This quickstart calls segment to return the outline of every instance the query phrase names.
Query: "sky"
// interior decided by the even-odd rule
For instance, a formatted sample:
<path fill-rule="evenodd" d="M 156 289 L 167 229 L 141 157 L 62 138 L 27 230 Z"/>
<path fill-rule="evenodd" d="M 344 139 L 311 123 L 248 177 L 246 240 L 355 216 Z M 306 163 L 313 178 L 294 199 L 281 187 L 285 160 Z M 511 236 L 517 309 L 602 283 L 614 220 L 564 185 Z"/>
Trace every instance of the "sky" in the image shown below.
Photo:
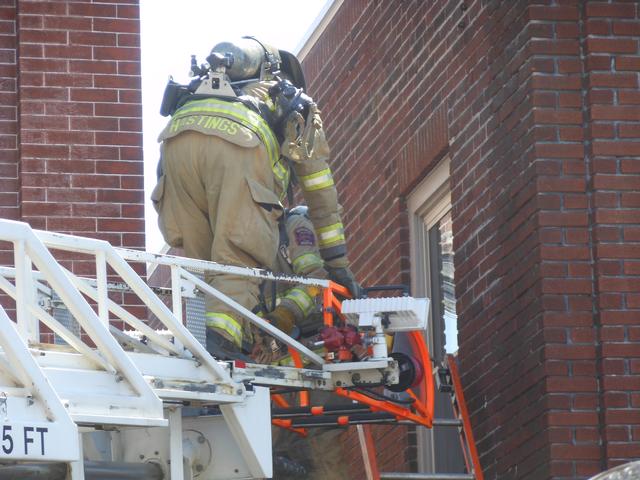
<path fill-rule="evenodd" d="M 159 149 L 157 137 L 168 120 L 159 114 L 160 104 L 167 79 L 171 76 L 180 83 L 187 83 L 189 79 L 188 73 L 192 54 L 196 55 L 199 63 L 203 63 L 213 46 L 222 41 L 231 41 L 245 35 L 252 35 L 264 42 L 296 54 L 320 14 L 332 0 L 141 0 L 142 87 L 144 164 L 145 168 L 145 210 L 147 251 L 159 252 L 165 244 L 157 227 L 157 215 L 151 204 L 149 197 L 155 185 L 155 174 Z"/>

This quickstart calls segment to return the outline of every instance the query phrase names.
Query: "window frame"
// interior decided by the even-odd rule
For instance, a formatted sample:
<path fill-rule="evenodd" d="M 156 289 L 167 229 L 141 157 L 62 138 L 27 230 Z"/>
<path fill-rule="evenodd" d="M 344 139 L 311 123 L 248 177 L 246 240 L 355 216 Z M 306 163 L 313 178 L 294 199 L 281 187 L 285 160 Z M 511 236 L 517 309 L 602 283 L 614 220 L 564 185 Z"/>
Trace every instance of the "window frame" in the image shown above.
<path fill-rule="evenodd" d="M 445 157 L 407 197 L 407 206 L 409 216 L 411 291 L 414 296 L 428 296 L 432 289 L 431 280 L 431 260 L 428 254 L 428 233 L 451 208 L 451 196 L 449 184 L 450 173 L 450 157 Z M 418 267 L 422 267 L 423 271 L 418 271 Z M 428 346 L 432 348 L 431 341 Z M 421 245 L 421 250 L 417 247 Z"/>
<path fill-rule="evenodd" d="M 409 223 L 411 278 L 411 291 L 413 296 L 430 298 L 433 290 L 432 279 L 432 263 L 438 259 L 431 258 L 429 233 L 452 208 L 450 185 L 450 158 L 445 156 L 435 167 L 412 191 L 407 197 L 407 204 Z M 417 456 L 419 471 L 436 473 L 436 461 L 435 438 L 434 429 L 417 428 Z M 433 356 L 434 350 L 432 308 L 430 308 L 428 326 L 425 340 Z M 446 400 L 445 395 L 436 392 L 436 396 L 441 395 L 435 402 Z M 460 447 L 457 439 L 448 438 L 446 443 L 453 442 Z M 439 445 L 438 452 L 445 450 L 447 446 Z M 438 463 L 448 462 L 448 459 L 440 459 Z"/>

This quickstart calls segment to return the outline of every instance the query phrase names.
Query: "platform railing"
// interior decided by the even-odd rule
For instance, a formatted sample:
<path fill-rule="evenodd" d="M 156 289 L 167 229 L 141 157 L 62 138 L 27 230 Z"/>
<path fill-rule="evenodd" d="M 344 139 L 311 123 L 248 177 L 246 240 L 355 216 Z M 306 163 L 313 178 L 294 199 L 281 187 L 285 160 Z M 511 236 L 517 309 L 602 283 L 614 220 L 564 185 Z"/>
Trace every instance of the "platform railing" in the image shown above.
<path fill-rule="evenodd" d="M 82 295 L 75 287 L 63 269 L 28 224 L 6 220 L 0 220 L 0 240 L 12 242 L 14 246 L 15 286 L 4 277 L 0 287 L 4 292 L 15 299 L 17 328 L 25 345 L 34 345 L 39 343 L 39 320 L 48 325 L 55 333 L 68 340 L 70 345 L 95 364 L 116 377 L 125 379 L 137 395 L 141 405 L 145 405 L 152 416 L 162 419 L 162 404 L 131 361 Z M 45 311 L 37 302 L 36 283 L 33 277 L 33 266 L 39 272 L 43 280 L 57 293 L 96 347 L 94 351 Z M 109 245 L 105 242 L 100 242 L 101 251 L 108 251 Z M 14 365 L 20 360 L 13 358 Z"/>

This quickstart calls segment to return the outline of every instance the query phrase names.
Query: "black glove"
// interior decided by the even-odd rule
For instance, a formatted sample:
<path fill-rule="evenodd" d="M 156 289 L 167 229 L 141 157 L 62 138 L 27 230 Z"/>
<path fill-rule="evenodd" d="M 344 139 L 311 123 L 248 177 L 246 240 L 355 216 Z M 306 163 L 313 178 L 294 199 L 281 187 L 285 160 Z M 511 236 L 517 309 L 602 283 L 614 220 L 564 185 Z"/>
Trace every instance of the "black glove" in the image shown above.
<path fill-rule="evenodd" d="M 347 288 L 354 299 L 362 296 L 362 288 L 355 278 L 349 267 L 338 267 L 334 268 L 327 266 L 328 273 L 331 280 Z"/>

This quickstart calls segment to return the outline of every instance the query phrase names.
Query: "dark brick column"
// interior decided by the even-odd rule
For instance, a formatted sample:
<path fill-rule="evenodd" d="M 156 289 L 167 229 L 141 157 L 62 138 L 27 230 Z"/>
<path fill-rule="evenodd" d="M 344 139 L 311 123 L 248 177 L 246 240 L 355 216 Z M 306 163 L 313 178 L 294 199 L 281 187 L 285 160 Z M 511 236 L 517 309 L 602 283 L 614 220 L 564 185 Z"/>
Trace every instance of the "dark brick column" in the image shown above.
<path fill-rule="evenodd" d="M 595 273 L 595 306 L 597 326 L 597 347 L 600 415 L 599 421 L 602 450 L 601 455 L 607 467 L 638 458 L 640 454 L 640 330 L 640 208 L 640 41 L 640 5 L 636 2 L 616 2 L 610 3 L 588 2 L 581 11 L 584 25 L 585 87 L 584 102 L 587 120 L 589 176 L 592 199 L 592 251 Z"/>
<path fill-rule="evenodd" d="M 16 24 L 16 9 L 14 4 L 5 2 L 0 8 L 0 117 L 1 121 L 0 126 L 0 215 L 4 218 L 15 219 L 19 218 L 18 199 L 18 136 L 17 87 L 17 72 L 16 55 L 17 51 Z"/>

